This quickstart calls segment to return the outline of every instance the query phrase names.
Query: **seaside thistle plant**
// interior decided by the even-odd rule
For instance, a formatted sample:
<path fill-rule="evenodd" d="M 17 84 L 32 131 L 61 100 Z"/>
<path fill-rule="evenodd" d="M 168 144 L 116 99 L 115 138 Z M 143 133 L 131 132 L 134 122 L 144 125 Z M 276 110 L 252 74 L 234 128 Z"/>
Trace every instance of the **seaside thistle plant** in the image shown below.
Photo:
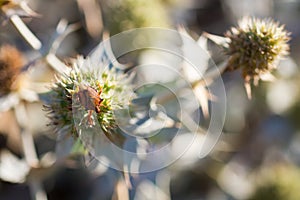
<path fill-rule="evenodd" d="M 98 123 L 105 134 L 110 140 L 116 132 L 117 125 L 116 120 L 114 115 L 114 111 L 125 108 L 130 104 L 131 100 L 134 96 L 130 82 L 131 80 L 128 76 L 117 70 L 113 67 L 110 68 L 102 63 L 100 66 L 94 63 L 88 58 L 78 57 L 73 63 L 71 72 L 69 74 L 61 75 L 54 84 L 48 95 L 48 100 L 44 106 L 50 120 L 50 125 L 54 127 L 56 133 L 61 134 L 62 132 L 65 134 L 69 134 L 76 138 L 79 136 L 77 129 L 84 130 L 93 129 Z"/>
<path fill-rule="evenodd" d="M 238 26 L 233 28 L 225 34 L 226 38 L 229 39 L 225 47 L 225 52 L 229 57 L 227 68 L 229 70 L 241 69 L 243 78 L 244 78 L 247 90 L 248 86 L 248 95 L 250 91 L 250 84 L 253 80 L 254 85 L 257 85 L 260 79 L 264 80 L 265 77 L 271 77 L 270 74 L 276 67 L 279 60 L 288 55 L 289 49 L 288 41 L 290 40 L 289 33 L 285 30 L 284 25 L 280 25 L 279 22 L 276 22 L 271 19 L 260 19 L 248 17 L 245 17 L 238 22 Z"/>

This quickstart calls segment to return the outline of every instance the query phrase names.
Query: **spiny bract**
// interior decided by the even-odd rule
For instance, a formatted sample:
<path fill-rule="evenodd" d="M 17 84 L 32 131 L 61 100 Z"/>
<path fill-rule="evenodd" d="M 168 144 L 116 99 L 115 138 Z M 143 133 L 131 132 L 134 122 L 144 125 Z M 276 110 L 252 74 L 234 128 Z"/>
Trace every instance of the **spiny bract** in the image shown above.
<path fill-rule="evenodd" d="M 100 112 L 94 112 L 92 117 L 96 116 L 96 119 L 92 118 L 94 124 L 98 123 L 106 135 L 107 134 L 111 134 L 117 126 L 114 114 L 115 110 L 124 108 L 129 105 L 131 100 L 134 96 L 129 77 L 122 73 L 117 71 L 113 68 L 110 69 L 104 66 L 97 66 L 88 59 L 84 59 L 80 56 L 74 63 L 70 74 L 59 77 L 52 88 L 52 90 L 49 94 L 49 98 L 48 103 L 45 104 L 45 110 L 48 111 L 48 116 L 50 119 L 50 125 L 55 126 L 55 132 L 60 133 L 62 132 L 70 134 L 76 137 L 78 136 L 76 129 L 78 127 L 83 127 L 88 128 L 87 117 L 89 111 L 77 98 L 81 86 L 84 85 L 92 88 L 99 94 L 101 99 Z M 76 121 L 76 117 L 81 117 L 80 121 Z"/>

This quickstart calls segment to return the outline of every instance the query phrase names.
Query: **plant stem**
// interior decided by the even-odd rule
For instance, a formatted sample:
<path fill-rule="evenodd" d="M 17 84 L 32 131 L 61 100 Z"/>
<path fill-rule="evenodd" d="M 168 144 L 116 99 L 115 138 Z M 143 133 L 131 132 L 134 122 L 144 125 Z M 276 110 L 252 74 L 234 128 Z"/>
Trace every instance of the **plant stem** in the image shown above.
<path fill-rule="evenodd" d="M 28 121 L 27 111 L 23 102 L 20 103 L 20 104 L 16 106 L 15 110 L 15 114 L 19 125 L 20 127 L 20 131 L 22 143 L 24 154 L 25 159 L 27 163 L 31 168 L 35 168 L 38 167 L 39 163 L 38 157 L 36 151 L 32 134 L 28 131 L 27 126 L 29 122 Z M 33 200 L 47 200 L 47 197 L 45 192 L 43 189 L 41 182 L 37 179 L 36 180 L 30 181 L 29 184 L 31 195 Z"/>
<path fill-rule="evenodd" d="M 36 151 L 34 147 L 34 143 L 32 135 L 25 129 L 23 128 L 21 128 L 21 138 L 23 147 L 24 155 L 26 161 L 30 167 L 38 167 L 39 162 L 37 156 Z"/>
<path fill-rule="evenodd" d="M 32 199 L 37 200 L 47 200 L 47 196 L 43 188 L 41 182 L 37 180 L 34 180 L 29 183 L 32 197 Z"/>

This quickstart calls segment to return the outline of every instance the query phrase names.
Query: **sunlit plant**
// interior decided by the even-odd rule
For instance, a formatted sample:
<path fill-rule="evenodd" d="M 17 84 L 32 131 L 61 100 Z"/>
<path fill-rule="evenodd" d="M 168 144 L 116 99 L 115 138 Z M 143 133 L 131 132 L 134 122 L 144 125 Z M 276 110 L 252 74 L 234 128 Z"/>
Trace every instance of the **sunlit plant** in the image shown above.
<path fill-rule="evenodd" d="M 225 66 L 227 71 L 241 70 L 248 96 L 251 97 L 251 88 L 250 84 L 253 83 L 256 87 L 261 79 L 268 81 L 273 80 L 272 71 L 277 68 L 278 63 L 289 54 L 289 47 L 290 33 L 286 31 L 284 25 L 280 25 L 279 22 L 276 22 L 269 18 L 265 19 L 261 19 L 253 17 L 245 17 L 238 21 L 238 25 L 226 32 L 224 38 L 218 36 L 207 34 L 208 37 L 223 47 L 225 54 L 228 55 L 227 65 Z"/>
<path fill-rule="evenodd" d="M 259 76 L 260 74 L 268 72 L 276 67 L 277 61 L 288 54 L 289 46 L 287 43 L 289 40 L 289 33 L 285 30 L 283 25 L 280 26 L 278 22 L 274 22 L 273 20 L 269 19 L 262 20 L 254 18 L 243 18 L 239 23 L 238 27 L 234 27 L 226 33 L 226 37 L 230 38 L 229 46 L 226 50 L 227 54 L 231 56 L 228 65 L 228 67 L 233 69 L 238 68 L 243 68 L 243 76 L 251 76 L 251 78 L 255 78 L 255 76 Z"/>
<path fill-rule="evenodd" d="M 288 54 L 289 48 L 288 42 L 290 39 L 289 34 L 279 22 L 275 22 L 271 19 L 264 19 L 250 18 L 246 17 L 239 21 L 238 26 L 233 28 L 225 34 L 230 40 L 225 51 L 230 57 L 228 63 L 228 69 L 230 70 L 241 69 L 243 77 L 247 81 L 252 80 L 256 82 L 265 74 L 269 73 L 276 68 L 278 61 Z"/>

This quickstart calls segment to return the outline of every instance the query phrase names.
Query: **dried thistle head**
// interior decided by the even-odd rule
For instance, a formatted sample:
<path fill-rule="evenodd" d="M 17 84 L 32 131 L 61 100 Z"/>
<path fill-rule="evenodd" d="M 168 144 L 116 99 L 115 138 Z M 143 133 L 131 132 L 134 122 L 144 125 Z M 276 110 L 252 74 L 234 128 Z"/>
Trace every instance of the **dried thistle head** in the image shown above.
<path fill-rule="evenodd" d="M 22 53 L 14 47 L 10 45 L 3 45 L 0 49 L 0 80 L 1 84 L 0 87 L 0 96 L 6 95 L 7 94 L 12 91 L 17 90 L 19 86 L 18 82 L 20 78 L 20 74 L 22 66 L 24 65 L 24 59 Z"/>
<path fill-rule="evenodd" d="M 284 26 L 270 19 L 261 19 L 246 17 L 238 22 L 238 27 L 234 27 L 226 33 L 226 37 L 230 39 L 230 41 L 227 48 L 225 48 L 226 53 L 230 56 L 228 64 L 228 69 L 230 70 L 241 69 L 244 77 L 246 81 L 254 80 L 256 82 L 260 79 L 263 74 L 270 73 L 276 66 L 280 59 L 288 54 L 289 48 L 288 41 L 290 40 L 289 33 L 285 30 Z"/>
<path fill-rule="evenodd" d="M 0 8 L 3 6 L 7 5 L 11 3 L 11 0 L 0 0 Z"/>
<path fill-rule="evenodd" d="M 59 77 L 54 85 L 50 94 L 48 103 L 45 106 L 45 110 L 48 111 L 48 116 L 50 120 L 50 125 L 55 126 L 55 132 L 65 131 L 73 136 L 78 137 L 76 129 L 78 126 L 73 123 L 78 123 L 79 121 L 74 120 L 74 117 L 79 116 L 81 118 L 79 127 L 88 128 L 92 128 L 98 122 L 104 133 L 108 135 L 114 133 L 117 126 L 115 117 L 114 116 L 114 111 L 128 106 L 131 100 L 134 95 L 130 83 L 130 79 L 122 73 L 118 72 L 113 68 L 111 69 L 107 68 L 103 69 L 105 66 L 100 70 L 92 63 L 87 59 L 80 57 L 73 63 L 73 68 L 70 74 Z"/>

